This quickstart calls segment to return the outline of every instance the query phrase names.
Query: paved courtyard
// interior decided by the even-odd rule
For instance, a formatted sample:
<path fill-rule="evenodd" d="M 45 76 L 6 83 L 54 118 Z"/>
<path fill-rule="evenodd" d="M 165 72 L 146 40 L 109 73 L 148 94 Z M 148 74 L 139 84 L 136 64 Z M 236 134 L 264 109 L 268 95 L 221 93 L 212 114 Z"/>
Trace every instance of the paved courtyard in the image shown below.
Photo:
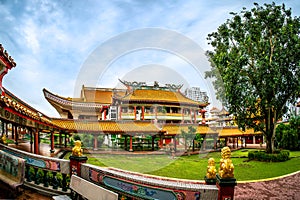
<path fill-rule="evenodd" d="M 288 200 L 300 200 L 300 190 L 299 186 L 300 180 L 300 171 L 287 176 L 272 180 L 247 183 L 238 183 L 235 189 L 235 199 L 240 200 L 279 200 L 283 199 Z"/>

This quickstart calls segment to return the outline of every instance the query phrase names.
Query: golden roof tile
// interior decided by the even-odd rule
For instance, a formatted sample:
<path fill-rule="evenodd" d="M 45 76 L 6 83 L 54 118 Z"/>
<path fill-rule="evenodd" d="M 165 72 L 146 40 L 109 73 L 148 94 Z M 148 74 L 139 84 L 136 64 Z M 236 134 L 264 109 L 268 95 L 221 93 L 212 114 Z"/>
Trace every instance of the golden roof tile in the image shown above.
<path fill-rule="evenodd" d="M 202 106 L 207 106 L 207 103 L 202 103 L 189 99 L 179 92 L 170 91 L 164 90 L 144 89 L 136 89 L 127 95 L 121 98 L 119 98 L 123 101 L 127 101 L 146 102 L 161 102 L 170 103 L 183 104 L 187 104 L 197 106 L 201 105 Z"/>
<path fill-rule="evenodd" d="M 161 132 L 154 124 L 148 121 L 94 121 L 76 120 L 64 119 L 58 118 L 60 119 L 52 119 L 52 122 L 61 128 L 77 132 L 96 132 L 101 133 L 124 134 L 129 134 L 127 135 L 142 133 L 153 134 L 157 134 Z"/>

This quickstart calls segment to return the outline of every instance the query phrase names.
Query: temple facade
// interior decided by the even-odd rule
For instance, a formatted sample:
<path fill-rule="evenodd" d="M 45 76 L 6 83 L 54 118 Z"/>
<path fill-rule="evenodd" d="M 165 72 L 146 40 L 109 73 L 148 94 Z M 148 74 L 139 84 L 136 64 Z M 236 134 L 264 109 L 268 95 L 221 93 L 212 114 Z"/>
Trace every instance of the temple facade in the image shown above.
<path fill-rule="evenodd" d="M 150 86 L 140 82 L 133 82 L 121 81 L 127 89 L 95 88 L 87 87 L 83 86 L 81 92 L 80 98 L 67 98 L 56 95 L 44 89 L 44 94 L 49 103 L 56 109 L 62 118 L 67 119 L 98 120 L 131 120 L 154 121 L 158 123 L 165 123 L 194 124 L 200 123 L 205 124 L 205 108 L 210 104 L 207 102 L 199 102 L 188 98 L 180 92 L 182 85 L 171 85 L 159 86 L 157 82 L 153 85 Z"/>

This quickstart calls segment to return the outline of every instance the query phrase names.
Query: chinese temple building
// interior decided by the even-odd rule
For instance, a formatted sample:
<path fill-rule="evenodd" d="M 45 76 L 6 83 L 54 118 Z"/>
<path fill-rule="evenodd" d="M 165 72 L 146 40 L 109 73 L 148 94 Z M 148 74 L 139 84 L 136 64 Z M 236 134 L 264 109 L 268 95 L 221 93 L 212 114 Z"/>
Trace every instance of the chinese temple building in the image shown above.
<path fill-rule="evenodd" d="M 147 85 L 142 82 L 133 82 L 121 81 L 127 89 L 93 88 L 83 86 L 80 98 L 67 98 L 56 95 L 44 89 L 44 94 L 49 103 L 56 109 L 62 118 L 58 119 L 52 121 L 61 127 L 66 127 L 67 131 L 82 132 L 88 132 L 93 134 L 97 145 L 97 135 L 102 134 L 109 136 L 109 140 L 118 138 L 124 136 L 122 142 L 127 149 L 127 137 L 130 137 L 130 145 L 132 145 L 132 137 L 137 136 L 141 137 L 141 140 L 146 137 L 150 140 L 147 144 L 151 143 L 154 150 L 154 139 L 159 140 L 157 145 L 160 147 L 167 142 L 171 142 L 180 131 L 178 127 L 185 129 L 190 125 L 196 126 L 205 135 L 207 131 L 207 127 L 205 124 L 205 107 L 210 104 L 207 102 L 198 102 L 185 97 L 180 91 L 181 85 L 170 85 L 160 86 L 156 81 L 154 85 Z M 95 144 L 94 148 L 97 149 Z"/>
<path fill-rule="evenodd" d="M 182 85 L 167 84 L 161 87 L 156 81 L 153 85 L 148 85 L 143 82 L 131 82 L 119 80 L 127 89 L 104 88 L 82 87 L 81 94 L 79 98 L 64 97 L 56 95 L 45 89 L 43 90 L 45 98 L 58 112 L 62 118 L 52 120 L 58 127 L 64 127 L 67 132 L 74 133 L 91 133 L 94 137 L 94 149 L 98 148 L 97 136 L 102 135 L 106 136 L 107 145 L 115 145 L 130 151 L 140 148 L 144 150 L 143 146 L 148 146 L 150 150 L 159 149 L 166 145 L 171 144 L 176 148 L 180 143 L 181 135 L 182 131 L 188 131 L 189 126 L 193 126 L 196 130 L 195 134 L 199 134 L 204 139 L 202 148 L 206 149 L 206 141 L 211 141 L 210 149 L 217 146 L 218 138 L 232 136 L 234 137 L 234 141 L 240 141 L 247 135 L 253 135 L 253 130 L 250 130 L 246 133 L 241 131 L 236 127 L 229 125 L 232 121 L 227 111 L 223 108 L 215 114 L 215 120 L 217 124 L 207 126 L 205 115 L 208 102 L 201 102 L 190 99 L 180 92 Z M 209 98 L 201 98 L 207 100 Z"/>

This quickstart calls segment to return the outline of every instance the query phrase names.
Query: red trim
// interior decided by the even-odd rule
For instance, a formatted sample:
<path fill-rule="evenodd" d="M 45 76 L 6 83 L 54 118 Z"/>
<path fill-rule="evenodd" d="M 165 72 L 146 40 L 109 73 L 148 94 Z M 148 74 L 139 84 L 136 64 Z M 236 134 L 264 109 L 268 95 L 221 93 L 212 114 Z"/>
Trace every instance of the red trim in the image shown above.
<path fill-rule="evenodd" d="M 7 111 L 19 116 L 28 120 L 31 120 L 37 122 L 37 123 L 52 127 L 53 128 L 59 128 L 54 125 L 51 125 L 44 122 L 39 121 L 32 118 L 30 118 L 26 116 L 19 113 L 11 108 L 7 107 L 3 108 Z"/>

